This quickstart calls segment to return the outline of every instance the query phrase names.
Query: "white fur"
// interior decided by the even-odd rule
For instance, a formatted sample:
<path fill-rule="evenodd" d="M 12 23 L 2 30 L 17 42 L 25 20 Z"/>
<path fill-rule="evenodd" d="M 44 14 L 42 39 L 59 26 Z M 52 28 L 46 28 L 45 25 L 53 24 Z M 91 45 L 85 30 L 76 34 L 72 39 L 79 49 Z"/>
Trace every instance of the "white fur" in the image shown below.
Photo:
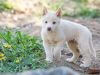
<path fill-rule="evenodd" d="M 93 50 L 92 39 L 92 35 L 88 28 L 80 24 L 66 20 L 62 19 L 59 17 L 57 17 L 55 13 L 47 13 L 47 14 L 43 16 L 42 23 L 42 29 L 41 34 L 43 42 L 43 45 L 45 49 L 46 56 L 46 60 L 52 62 L 54 58 L 55 59 L 60 60 L 61 56 L 61 51 L 63 47 L 63 46 L 65 43 L 65 41 L 73 54 L 72 58 L 68 58 L 67 61 L 71 62 L 75 62 L 78 58 L 80 54 L 82 55 L 84 60 L 83 62 L 84 63 L 80 65 L 84 67 L 88 67 L 90 66 L 92 61 L 91 57 L 96 57 L 96 54 L 94 48 Z M 48 26 L 49 27 L 51 27 L 52 31 L 47 31 Z M 68 42 L 70 41 L 73 40 L 74 40 L 77 42 L 73 44 L 73 42 Z M 52 22 L 54 21 L 57 23 L 53 25 Z M 79 53 L 76 49 L 74 48 L 78 48 L 79 49 Z M 49 23 L 45 23 L 46 20 Z"/>

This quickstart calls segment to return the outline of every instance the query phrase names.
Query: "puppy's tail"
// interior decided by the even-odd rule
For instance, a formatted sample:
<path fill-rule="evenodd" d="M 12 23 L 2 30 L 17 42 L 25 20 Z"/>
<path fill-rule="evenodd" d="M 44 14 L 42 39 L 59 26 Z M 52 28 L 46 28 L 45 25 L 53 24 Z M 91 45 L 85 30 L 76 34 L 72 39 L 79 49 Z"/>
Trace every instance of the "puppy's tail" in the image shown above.
<path fill-rule="evenodd" d="M 93 46 L 92 37 L 89 39 L 90 51 L 91 55 L 93 55 L 96 59 L 96 51 Z"/>

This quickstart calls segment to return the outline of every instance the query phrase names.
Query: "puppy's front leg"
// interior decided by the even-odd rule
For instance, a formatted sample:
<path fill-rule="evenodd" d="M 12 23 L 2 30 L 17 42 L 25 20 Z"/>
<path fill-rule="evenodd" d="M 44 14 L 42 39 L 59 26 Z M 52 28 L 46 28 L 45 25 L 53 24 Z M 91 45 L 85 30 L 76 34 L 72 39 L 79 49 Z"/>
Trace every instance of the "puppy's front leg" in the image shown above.
<path fill-rule="evenodd" d="M 46 61 L 51 62 L 53 62 L 53 57 L 52 46 L 49 44 L 45 42 L 43 42 L 44 50 L 45 48 L 46 57 Z"/>
<path fill-rule="evenodd" d="M 61 42 L 59 43 L 58 43 L 54 49 L 54 59 L 58 61 L 60 61 L 61 57 L 61 51 L 63 48 L 64 44 L 65 43 Z"/>

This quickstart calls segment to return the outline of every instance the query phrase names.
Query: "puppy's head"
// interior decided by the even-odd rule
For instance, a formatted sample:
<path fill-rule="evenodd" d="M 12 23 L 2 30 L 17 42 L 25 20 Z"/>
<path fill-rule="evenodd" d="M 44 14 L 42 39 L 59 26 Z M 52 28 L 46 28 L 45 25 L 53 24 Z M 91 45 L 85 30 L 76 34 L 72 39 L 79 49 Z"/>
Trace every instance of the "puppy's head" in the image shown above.
<path fill-rule="evenodd" d="M 42 24 L 42 28 L 46 30 L 47 32 L 51 32 L 56 31 L 56 30 L 60 23 L 61 11 L 59 8 L 56 12 L 48 12 L 46 8 L 43 10 L 43 15 Z"/>

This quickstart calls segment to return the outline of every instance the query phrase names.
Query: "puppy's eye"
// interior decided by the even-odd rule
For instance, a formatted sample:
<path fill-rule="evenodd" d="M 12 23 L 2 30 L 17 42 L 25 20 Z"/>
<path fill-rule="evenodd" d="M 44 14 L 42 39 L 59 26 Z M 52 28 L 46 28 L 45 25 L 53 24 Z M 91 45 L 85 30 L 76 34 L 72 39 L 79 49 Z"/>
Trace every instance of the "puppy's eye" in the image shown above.
<path fill-rule="evenodd" d="M 54 24 L 56 24 L 55 20 L 53 23 Z"/>
<path fill-rule="evenodd" d="M 48 23 L 46 20 L 45 23 Z"/>

